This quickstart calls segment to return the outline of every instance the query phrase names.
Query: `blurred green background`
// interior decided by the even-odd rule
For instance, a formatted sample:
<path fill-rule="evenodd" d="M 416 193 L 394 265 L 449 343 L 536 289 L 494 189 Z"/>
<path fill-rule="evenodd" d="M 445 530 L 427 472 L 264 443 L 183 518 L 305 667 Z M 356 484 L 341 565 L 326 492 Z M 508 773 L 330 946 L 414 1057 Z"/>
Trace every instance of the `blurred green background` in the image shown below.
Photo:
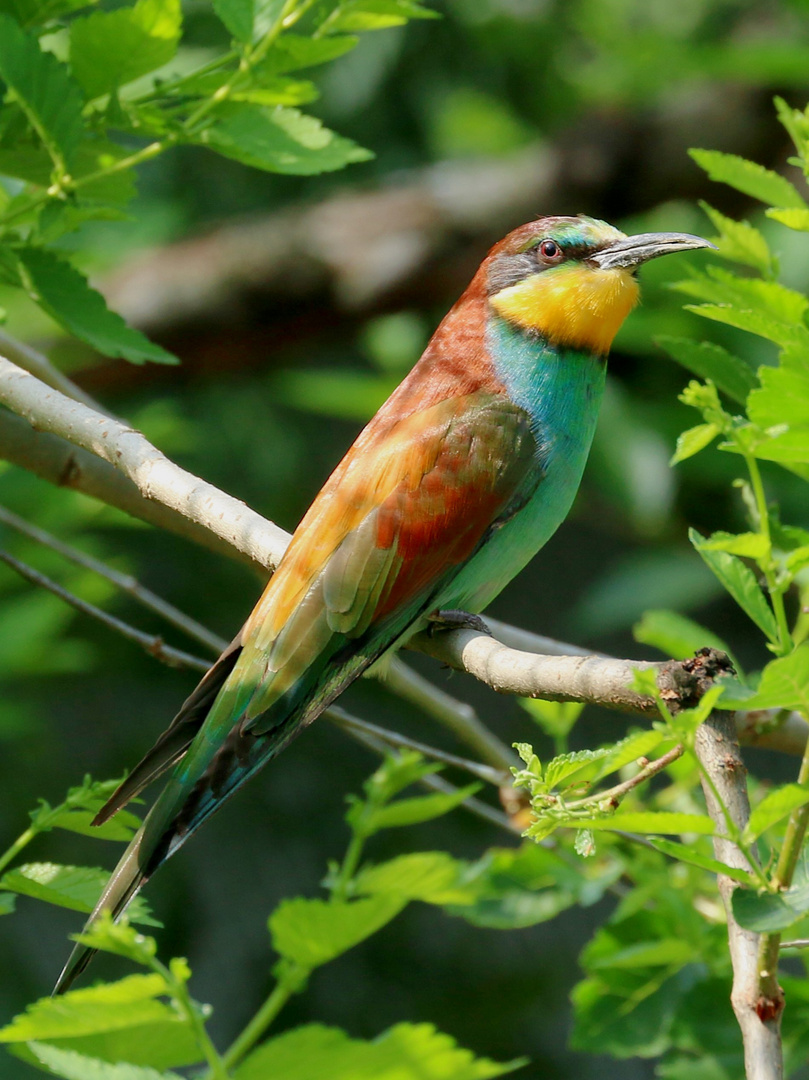
<path fill-rule="evenodd" d="M 685 152 L 696 145 L 738 153 L 783 171 L 790 148 L 770 105 L 775 92 L 802 107 L 809 91 L 809 2 L 796 0 L 450 0 L 437 6 L 443 18 L 367 35 L 357 50 L 316 74 L 322 98 L 311 111 L 376 153 L 375 161 L 311 179 L 271 176 L 187 147 L 144 167 L 131 222 L 94 223 L 70 241 L 118 310 L 182 358 L 181 368 L 135 368 L 89 356 L 15 296 L 0 292 L 10 331 L 46 349 L 113 411 L 126 416 L 173 458 L 290 530 L 359 427 L 412 363 L 492 242 L 534 214 L 586 212 L 635 231 L 660 228 L 712 233 L 694 201 L 702 197 L 734 217 L 751 211 L 740 195 L 709 183 Z M 688 378 L 652 342 L 657 334 L 710 335 L 739 351 L 753 347 L 734 331 L 697 321 L 665 284 L 684 275 L 686 257 L 650 264 L 643 272 L 644 301 L 615 342 L 608 393 L 588 471 L 571 519 L 535 562 L 490 609 L 499 619 L 627 657 L 653 655 L 632 639 L 632 626 L 647 607 L 687 611 L 728 638 L 741 660 L 762 661 L 742 619 L 686 543 L 686 528 L 733 528 L 743 517 L 728 484 L 735 462 L 713 450 L 670 471 L 675 435 L 694 419 L 675 397 Z M 384 931 L 320 973 L 282 1016 L 284 1026 L 317 1019 L 368 1038 L 399 1019 L 428 1020 L 481 1054 L 503 1059 L 530 1054 L 526 1076 L 636 1079 L 653 1074 L 653 1063 L 587 1057 L 566 1051 L 569 989 L 578 977 L 575 957 L 606 909 L 573 909 L 551 923 L 516 932 L 478 930 L 424 906 L 413 905 Z M 329 859 L 342 854 L 344 799 L 374 767 L 374 759 L 326 723 L 318 723 L 219 815 L 148 888 L 164 924 L 164 955 L 188 954 L 197 998 L 215 1003 L 213 1035 L 225 1043 L 254 1011 L 270 980 L 266 916 L 282 895 L 315 894 Z M 194 683 L 194 676 L 169 670 L 4 570 L 0 570 L 0 847 L 21 832 L 38 795 L 55 802 L 87 771 L 100 778 L 118 775 L 140 757 Z M 246 569 L 0 465 L 0 501 L 139 579 L 226 637 L 251 609 L 262 583 Z M 0 923 L 0 1018 L 49 990 L 81 917 L 21 900 L 17 918 Z M 509 837 L 459 811 L 440 822 L 379 838 L 370 856 L 441 846 L 469 859 Z M 10 535 L 6 546 L 87 598 L 152 631 L 163 629 L 101 581 Z M 505 741 L 537 736 L 519 705 L 414 657 L 412 663 L 477 709 Z M 363 717 L 452 748 L 449 738 L 374 684 L 352 688 L 345 704 Z M 809 248 L 772 221 L 754 218 L 790 267 L 788 285 L 809 288 Z M 186 46 L 198 55 L 223 43 L 224 31 L 205 2 L 186 4 Z M 40 839 L 32 857 L 92 863 L 105 845 L 55 832 Z M 574 733 L 581 746 L 618 734 L 626 721 L 594 711 Z M 807 520 L 787 475 L 767 474 L 789 520 Z M 0 1055 L 0 1078 L 21 1076 L 21 1064 Z M 119 969 L 102 957 L 98 974 Z"/>

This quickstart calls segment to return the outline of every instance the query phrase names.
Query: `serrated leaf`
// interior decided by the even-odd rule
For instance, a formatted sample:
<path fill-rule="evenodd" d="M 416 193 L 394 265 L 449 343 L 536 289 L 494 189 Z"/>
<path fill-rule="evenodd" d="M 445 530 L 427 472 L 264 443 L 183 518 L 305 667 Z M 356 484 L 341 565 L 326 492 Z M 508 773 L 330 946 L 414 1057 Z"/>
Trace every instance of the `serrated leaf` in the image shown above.
<path fill-rule="evenodd" d="M 268 924 L 274 949 L 283 957 L 308 971 L 327 963 L 372 935 L 396 916 L 407 902 L 396 895 L 381 894 L 367 899 L 345 902 L 298 898 L 282 901 L 270 917 Z"/>
<path fill-rule="evenodd" d="M 72 22 L 70 28 L 70 61 L 73 72 L 89 100 L 107 94 L 168 63 L 175 55 L 181 32 L 182 18 L 180 0 L 138 0 L 132 7 L 123 7 L 110 12 L 98 12 Z"/>
<path fill-rule="evenodd" d="M 366 820 L 366 828 L 374 832 L 387 828 L 406 826 L 430 821 L 451 811 L 480 790 L 481 784 L 474 783 L 456 791 L 444 793 L 439 793 L 399 800 L 375 809 Z"/>
<path fill-rule="evenodd" d="M 99 839 L 129 842 L 142 823 L 137 816 L 126 811 L 120 811 L 110 820 L 99 826 L 92 825 L 95 814 L 92 810 L 66 809 L 63 813 L 54 818 L 50 826 Z"/>
<path fill-rule="evenodd" d="M 0 889 L 9 891 L 73 910 L 88 913 L 94 908 L 109 877 L 109 873 L 100 868 L 69 866 L 43 862 L 24 864 L 6 872 L 0 879 Z M 161 926 L 151 914 L 148 906 L 142 897 L 137 897 L 130 909 L 132 919 L 146 925 Z"/>
<path fill-rule="evenodd" d="M 678 436 L 674 455 L 671 458 L 669 464 L 673 466 L 695 455 L 706 447 L 721 433 L 721 429 L 716 424 L 708 423 L 695 426 L 683 432 Z"/>
<path fill-rule="evenodd" d="M 751 695 L 743 697 L 726 692 L 722 699 L 722 708 L 753 710 L 772 708 L 798 709 L 809 713 L 809 644 L 804 643 L 787 656 L 773 660 L 763 670 L 757 691 Z"/>
<path fill-rule="evenodd" d="M 630 734 L 608 749 L 599 761 L 593 780 L 599 780 L 648 755 L 657 748 L 666 737 L 662 731 L 655 729 L 638 731 Z"/>
<path fill-rule="evenodd" d="M 109 309 L 101 295 L 89 285 L 85 277 L 73 266 L 50 251 L 30 247 L 22 249 L 17 253 L 28 292 L 41 307 L 67 330 L 83 340 L 105 356 L 124 358 L 134 363 L 151 362 L 173 364 L 178 362 L 173 355 L 147 339 L 140 331 L 128 326 L 120 316 Z"/>
<path fill-rule="evenodd" d="M 153 1068 L 141 1067 L 125 1062 L 116 1064 L 89 1057 L 71 1050 L 62 1049 L 32 1040 L 28 1047 L 40 1063 L 46 1066 L 51 1073 L 66 1080 L 182 1080 L 177 1073 L 159 1072 Z"/>
<path fill-rule="evenodd" d="M 169 988 L 161 975 L 151 973 L 131 975 L 119 981 L 73 990 L 58 998 L 47 997 L 30 1004 L 25 1011 L 0 1030 L 0 1043 L 10 1043 L 78 1037 L 176 1018 L 176 1013 L 158 998 L 168 994 Z"/>
<path fill-rule="evenodd" d="M 548 790 L 559 787 L 563 781 L 569 780 L 585 767 L 606 757 L 610 751 L 605 748 L 600 749 L 577 751 L 558 756 L 553 759 L 546 765 L 544 777 Z"/>
<path fill-rule="evenodd" d="M 350 164 L 369 160 L 373 155 L 353 142 L 338 135 L 322 125 L 320 121 L 297 110 L 281 106 L 270 108 L 244 104 L 220 107 L 215 123 L 198 134 L 198 141 L 209 148 L 252 167 L 272 172 L 297 175 L 310 175 L 340 169 Z"/>
<path fill-rule="evenodd" d="M 337 9 L 336 17 L 328 19 L 324 25 L 330 33 L 352 33 L 385 29 L 402 25 L 411 19 L 427 19 L 440 17 L 437 12 L 431 10 L 412 0 L 344 0 Z"/>
<path fill-rule="evenodd" d="M 14 94 L 32 126 L 46 148 L 54 164 L 61 173 L 70 169 L 76 149 L 81 141 L 84 131 L 82 112 L 83 104 L 80 90 L 71 78 L 67 67 L 51 53 L 43 51 L 36 36 L 25 33 L 15 20 L 0 12 L 0 77 Z"/>
<path fill-rule="evenodd" d="M 747 843 L 752 843 L 770 827 L 787 816 L 795 809 L 809 802 L 809 789 L 791 782 L 767 794 L 763 800 L 752 810 L 749 820 L 744 830 L 744 838 Z"/>
<path fill-rule="evenodd" d="M 140 934 L 129 922 L 128 916 L 116 922 L 107 912 L 103 912 L 91 925 L 80 933 L 72 936 L 74 940 L 91 948 L 125 957 L 147 967 L 157 951 L 156 941 L 151 937 Z"/>
<path fill-rule="evenodd" d="M 787 366 L 782 363 L 778 368 L 763 367 L 760 372 L 761 386 L 752 392 L 748 400 L 748 415 L 753 422 L 766 430 L 772 427 L 783 425 L 797 428 L 806 427 L 809 434 L 809 368 L 802 370 L 794 366 Z"/>
<path fill-rule="evenodd" d="M 484 1058 L 475 1058 L 471 1052 L 458 1046 L 452 1038 L 439 1032 L 430 1024 L 399 1023 L 369 1042 L 351 1038 L 341 1029 L 312 1024 L 294 1029 L 273 1038 L 251 1053 L 234 1073 L 235 1080 L 267 1080 L 271 1077 L 280 1080 L 377 1080 L 487 1080 L 518 1068 L 524 1061 L 497 1063 Z"/>
<path fill-rule="evenodd" d="M 696 651 L 703 647 L 716 648 L 731 655 L 729 648 L 725 642 L 711 631 L 677 612 L 659 609 L 647 611 L 633 629 L 635 640 L 641 643 L 653 646 L 671 658 L 679 660 L 693 656 Z"/>
<path fill-rule="evenodd" d="M 809 330 L 798 324 L 792 325 L 767 315 L 760 311 L 739 309 L 729 304 L 706 304 L 696 305 L 686 304 L 685 309 L 711 320 L 740 329 L 764 338 L 784 347 L 805 346 L 809 343 Z"/>
<path fill-rule="evenodd" d="M 673 834 L 696 833 L 706 835 L 713 835 L 715 825 L 707 815 L 703 815 L 667 812 L 637 812 L 619 812 L 608 818 L 585 819 L 576 819 L 575 823 L 562 823 L 566 826 L 573 824 L 577 827 L 584 827 L 596 830 L 600 829 L 613 831 L 617 830 L 647 834 Z"/>
<path fill-rule="evenodd" d="M 809 231 L 809 209 L 800 209 L 796 208 L 788 209 L 774 209 L 770 208 L 765 211 L 766 215 L 794 230 L 799 231 Z"/>
<path fill-rule="evenodd" d="M 720 390 L 734 400 L 742 404 L 746 401 L 747 395 L 758 383 L 757 376 L 749 365 L 720 346 L 710 342 L 701 342 L 690 339 L 667 336 L 655 338 L 656 343 L 685 368 L 703 378 L 711 379 Z"/>
<path fill-rule="evenodd" d="M 787 208 L 803 208 L 805 203 L 795 187 L 785 178 L 758 164 L 735 155 L 711 150 L 691 149 L 689 153 L 699 166 L 705 170 L 711 180 L 725 183 L 738 190 L 771 206 Z"/>
<path fill-rule="evenodd" d="M 775 617 L 752 571 L 737 557 L 724 552 L 711 550 L 705 547 L 705 541 L 693 528 L 689 533 L 689 539 L 702 558 L 737 603 L 770 639 L 775 642 L 778 638 L 778 630 Z"/>
<path fill-rule="evenodd" d="M 774 281 L 765 281 L 757 278 L 743 277 L 721 268 L 711 266 L 705 271 L 693 271 L 689 278 L 676 283 L 673 287 L 678 291 L 710 303 L 730 306 L 741 311 L 756 311 L 768 319 L 773 319 L 786 324 L 787 328 L 801 326 L 804 315 L 809 308 L 809 298 Z"/>
<path fill-rule="evenodd" d="M 718 860 L 702 854 L 692 846 L 688 846 L 672 841 L 656 838 L 652 838 L 651 842 L 656 849 L 662 853 L 680 861 L 717 874 L 722 874 L 742 884 L 749 885 L 753 883 L 751 875 L 746 871 L 729 866 Z"/>
<path fill-rule="evenodd" d="M 722 551 L 741 556 L 756 559 L 764 557 L 767 553 L 769 545 L 766 539 L 762 534 L 749 532 L 738 534 L 733 534 L 722 531 L 718 531 L 701 540 L 702 547 L 706 550 Z"/>
<path fill-rule="evenodd" d="M 463 904 L 469 900 L 469 890 L 458 884 L 464 865 L 445 852 L 432 852 L 420 852 L 399 856 L 379 865 L 366 867 L 358 875 L 355 884 L 356 894 L 395 895 L 406 901 L 417 900 L 434 904 Z"/>
<path fill-rule="evenodd" d="M 720 234 L 713 239 L 720 255 L 725 258 L 754 268 L 766 275 L 772 270 L 773 261 L 767 242 L 761 232 L 746 221 L 737 221 L 722 214 L 704 201 L 700 201 L 700 205 Z"/>

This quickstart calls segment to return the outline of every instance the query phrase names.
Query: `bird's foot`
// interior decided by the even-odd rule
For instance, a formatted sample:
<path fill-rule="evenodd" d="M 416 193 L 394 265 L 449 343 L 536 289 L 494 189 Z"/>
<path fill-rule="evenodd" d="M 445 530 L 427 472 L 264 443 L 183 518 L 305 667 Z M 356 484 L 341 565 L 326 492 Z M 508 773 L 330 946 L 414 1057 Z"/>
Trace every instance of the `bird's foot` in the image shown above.
<path fill-rule="evenodd" d="M 469 629 L 492 636 L 492 632 L 484 621 L 479 615 L 456 609 L 439 609 L 429 615 L 430 626 L 428 631 L 431 635 L 441 631 L 463 629 Z"/>

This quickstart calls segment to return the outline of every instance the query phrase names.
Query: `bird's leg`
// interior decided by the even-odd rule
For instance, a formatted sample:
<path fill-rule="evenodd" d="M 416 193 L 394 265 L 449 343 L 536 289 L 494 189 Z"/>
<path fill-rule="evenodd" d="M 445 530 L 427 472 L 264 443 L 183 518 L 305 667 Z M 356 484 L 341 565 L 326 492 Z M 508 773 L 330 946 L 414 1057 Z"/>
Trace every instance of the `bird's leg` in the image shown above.
<path fill-rule="evenodd" d="M 492 633 L 485 621 L 479 615 L 456 609 L 438 609 L 428 616 L 430 624 L 428 633 L 432 635 L 438 632 L 448 630 L 467 629 L 474 630 L 492 637 Z"/>

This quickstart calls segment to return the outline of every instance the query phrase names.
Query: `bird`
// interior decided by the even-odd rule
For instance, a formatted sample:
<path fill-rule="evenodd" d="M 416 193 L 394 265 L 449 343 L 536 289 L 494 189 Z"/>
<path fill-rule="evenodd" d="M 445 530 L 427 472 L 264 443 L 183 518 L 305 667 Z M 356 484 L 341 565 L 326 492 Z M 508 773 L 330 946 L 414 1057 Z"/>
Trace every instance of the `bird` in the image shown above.
<path fill-rule="evenodd" d="M 515 229 L 490 249 L 464 293 L 439 325 L 418 362 L 358 436 L 306 512 L 259 601 L 236 637 L 200 681 L 166 730 L 94 818 L 98 826 L 165 772 L 169 778 L 104 888 L 85 930 L 107 913 L 117 919 L 149 878 L 228 798 L 328 707 L 352 681 L 433 623 L 479 615 L 548 540 L 566 516 L 576 495 L 592 440 L 605 381 L 606 358 L 616 333 L 639 298 L 638 266 L 661 255 L 714 246 L 696 235 L 664 232 L 628 236 L 604 221 L 580 215 L 540 217 Z M 95 951 L 78 943 L 58 979 L 54 993 L 66 992 Z"/>

